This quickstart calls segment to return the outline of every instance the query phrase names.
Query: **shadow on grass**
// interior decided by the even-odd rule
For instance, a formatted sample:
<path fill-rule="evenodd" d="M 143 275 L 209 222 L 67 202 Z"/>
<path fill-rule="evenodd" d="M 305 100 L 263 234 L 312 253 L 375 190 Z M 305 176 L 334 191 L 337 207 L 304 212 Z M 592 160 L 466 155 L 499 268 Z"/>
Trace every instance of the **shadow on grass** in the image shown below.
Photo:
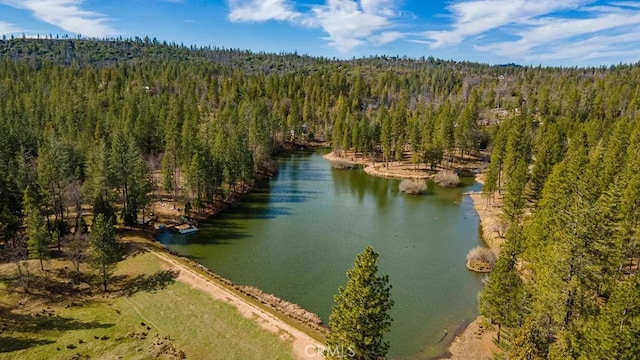
<path fill-rule="evenodd" d="M 7 308 L 0 308 L 0 320 L 3 324 L 3 329 L 8 330 L 35 334 L 44 331 L 61 331 L 106 328 L 111 328 L 113 324 L 94 321 L 85 322 L 73 318 L 63 317 L 55 315 L 53 311 L 41 310 L 43 311 L 33 314 L 23 314 L 14 312 Z"/>
<path fill-rule="evenodd" d="M 126 296 L 131 296 L 138 292 L 154 292 L 160 289 L 164 289 L 169 285 L 173 284 L 179 273 L 179 271 L 166 270 L 162 270 L 150 275 L 139 275 L 128 281 L 124 287 L 124 292 Z"/>
<path fill-rule="evenodd" d="M 24 338 L 20 338 L 0 336 L 0 353 L 4 353 L 27 349 L 31 347 L 45 345 L 55 343 L 55 341 L 49 340 Z"/>
<path fill-rule="evenodd" d="M 81 321 L 73 318 L 63 317 L 56 315 L 54 310 L 43 310 L 37 313 L 18 313 L 7 307 L 0 307 L 0 323 L 2 332 L 16 332 L 34 336 L 53 335 L 49 331 L 59 332 L 76 330 L 99 329 L 109 328 L 115 325 L 108 323 L 103 323 L 96 321 Z M 55 340 L 36 338 L 9 336 L 0 336 L 0 353 L 5 353 L 55 343 Z"/>
<path fill-rule="evenodd" d="M 56 316 L 46 318 L 42 317 L 31 322 L 17 326 L 23 332 L 30 332 L 35 333 L 39 331 L 46 330 L 64 331 L 71 330 L 102 329 L 112 327 L 114 324 L 102 323 L 95 321 L 84 322 L 76 319 Z"/>

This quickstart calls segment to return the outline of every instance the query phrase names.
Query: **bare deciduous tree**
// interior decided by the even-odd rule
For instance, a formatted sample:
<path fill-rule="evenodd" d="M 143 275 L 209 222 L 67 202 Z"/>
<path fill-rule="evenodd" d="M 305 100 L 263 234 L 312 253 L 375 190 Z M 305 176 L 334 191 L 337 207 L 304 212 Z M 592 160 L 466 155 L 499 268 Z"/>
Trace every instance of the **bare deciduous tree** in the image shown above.
<path fill-rule="evenodd" d="M 64 238 L 64 245 L 69 259 L 72 263 L 74 268 L 74 274 L 73 281 L 77 284 L 79 280 L 80 273 L 80 266 L 87 258 L 86 250 L 89 246 L 87 235 L 82 228 L 76 228 L 75 233 L 67 234 Z"/>
<path fill-rule="evenodd" d="M 9 261 L 13 262 L 16 266 L 18 281 L 23 288 L 25 293 L 29 293 L 29 282 L 30 274 L 28 266 L 28 254 L 26 238 L 23 233 L 16 233 L 13 237 L 8 240 L 6 244 L 4 253 Z"/>

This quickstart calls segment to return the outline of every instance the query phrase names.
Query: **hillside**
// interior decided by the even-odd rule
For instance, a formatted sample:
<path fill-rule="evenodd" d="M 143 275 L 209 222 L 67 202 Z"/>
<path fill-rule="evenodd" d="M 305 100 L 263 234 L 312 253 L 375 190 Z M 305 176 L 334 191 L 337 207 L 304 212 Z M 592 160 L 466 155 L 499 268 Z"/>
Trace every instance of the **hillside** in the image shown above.
<path fill-rule="evenodd" d="M 68 250 L 62 239 L 83 226 L 82 207 L 132 227 L 145 218 L 157 186 L 173 200 L 191 205 L 188 216 L 235 201 L 237 193 L 250 188 L 256 180 L 273 173 L 272 155 L 283 149 L 318 142 L 330 143 L 335 154 L 390 164 L 402 162 L 433 171 L 453 169 L 471 155 L 489 154 L 483 193 L 489 202 L 497 192 L 502 195 L 501 223 L 492 230 L 504 237 L 500 256 L 480 298 L 480 312 L 500 327 L 501 346 L 510 358 L 633 358 L 640 350 L 635 340 L 640 332 L 638 249 L 640 129 L 639 118 L 640 65 L 591 68 L 559 68 L 500 66 L 438 60 L 378 57 L 342 61 L 291 54 L 266 54 L 230 49 L 198 48 L 137 38 L 110 40 L 60 39 L 14 39 L 0 41 L 0 222 L 3 261 L 19 263 L 29 257 L 44 261 Z"/>

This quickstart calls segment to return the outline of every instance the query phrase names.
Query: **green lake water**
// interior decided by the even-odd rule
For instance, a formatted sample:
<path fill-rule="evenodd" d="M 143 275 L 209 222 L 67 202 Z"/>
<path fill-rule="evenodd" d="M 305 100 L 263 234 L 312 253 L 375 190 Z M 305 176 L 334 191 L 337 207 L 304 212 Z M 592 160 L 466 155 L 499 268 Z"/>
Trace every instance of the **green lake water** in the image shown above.
<path fill-rule="evenodd" d="M 332 169 L 329 162 L 322 158 L 323 151 L 291 152 L 278 158 L 279 168 L 277 176 L 263 183 L 250 195 L 234 208 L 226 210 L 207 221 L 199 224 L 200 232 L 182 235 L 165 232 L 158 239 L 171 249 L 200 263 L 237 284 L 252 285 L 317 313 L 326 323 L 338 288 L 346 283 L 346 271 L 352 267 L 355 256 L 370 244 L 379 255 L 379 273 L 389 275 L 394 303 L 391 313 L 393 324 L 386 338 L 391 344 L 389 359 L 430 359 L 444 353 L 454 334 L 477 315 L 477 295 L 482 287 L 482 276 L 468 271 L 465 266 L 465 256 L 469 250 L 481 243 L 479 235 L 479 221 L 470 199 L 461 193 L 481 188 L 468 180 L 464 186 L 452 190 L 430 185 L 431 193 L 418 196 L 405 195 L 398 190 L 399 181 L 368 176 L 361 169 L 345 170 Z"/>

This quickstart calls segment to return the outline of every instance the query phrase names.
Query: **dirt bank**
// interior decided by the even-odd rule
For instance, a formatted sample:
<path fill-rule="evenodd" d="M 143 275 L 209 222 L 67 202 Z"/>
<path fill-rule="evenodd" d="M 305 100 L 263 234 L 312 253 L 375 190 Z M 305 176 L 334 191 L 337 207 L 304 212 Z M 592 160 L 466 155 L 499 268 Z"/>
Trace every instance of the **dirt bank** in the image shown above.
<path fill-rule="evenodd" d="M 417 168 L 412 164 L 404 162 L 390 162 L 386 168 L 383 162 L 373 162 L 361 157 L 358 158 L 351 155 L 341 157 L 332 152 L 323 156 L 326 160 L 340 162 L 344 162 L 353 164 L 364 165 L 364 171 L 368 174 L 372 176 L 401 179 L 426 179 L 434 177 L 435 172 L 428 170 L 426 170 L 423 164 Z"/>
<path fill-rule="evenodd" d="M 442 359 L 457 360 L 488 360 L 492 358 L 493 352 L 499 350 L 493 341 L 495 334 L 495 330 L 482 327 L 485 323 L 481 317 L 479 317 L 466 327 L 466 329 L 459 335 L 453 341 L 449 348 L 449 354 Z"/>
<path fill-rule="evenodd" d="M 320 349 L 322 349 L 323 345 L 302 331 L 278 318 L 270 313 L 251 303 L 204 276 L 199 274 L 188 266 L 182 264 L 170 255 L 154 249 L 150 246 L 146 248 L 164 262 L 169 269 L 179 272 L 178 280 L 206 293 L 214 300 L 223 301 L 232 305 L 237 308 L 242 315 L 247 318 L 254 319 L 262 328 L 280 335 L 283 340 L 291 344 L 295 358 L 300 360 L 323 359 Z"/>
<path fill-rule="evenodd" d="M 481 317 L 478 317 L 453 341 L 449 348 L 450 360 L 460 360 L 473 359 L 478 360 L 491 359 L 493 352 L 498 350 L 497 346 L 492 342 L 496 335 L 496 329 L 486 329 L 480 330 Z M 500 224 L 500 218 L 502 202 L 502 196 L 498 194 L 489 202 L 481 193 L 468 194 L 473 201 L 474 207 L 479 217 L 482 230 L 482 237 L 486 245 L 497 255 L 499 254 L 500 246 L 504 243 L 504 239 L 500 233 L 501 229 Z M 477 175 L 475 180 L 481 184 L 484 180 L 484 174 Z"/>
<path fill-rule="evenodd" d="M 488 201 L 486 197 L 480 193 L 468 194 L 473 201 L 474 208 L 478 214 L 482 231 L 482 237 L 485 243 L 497 256 L 501 247 L 505 240 L 502 233 L 504 231 L 500 223 L 501 210 L 503 197 L 501 194 L 496 194 Z M 484 182 L 484 174 L 480 174 L 476 176 L 475 180 L 483 185 Z"/>

